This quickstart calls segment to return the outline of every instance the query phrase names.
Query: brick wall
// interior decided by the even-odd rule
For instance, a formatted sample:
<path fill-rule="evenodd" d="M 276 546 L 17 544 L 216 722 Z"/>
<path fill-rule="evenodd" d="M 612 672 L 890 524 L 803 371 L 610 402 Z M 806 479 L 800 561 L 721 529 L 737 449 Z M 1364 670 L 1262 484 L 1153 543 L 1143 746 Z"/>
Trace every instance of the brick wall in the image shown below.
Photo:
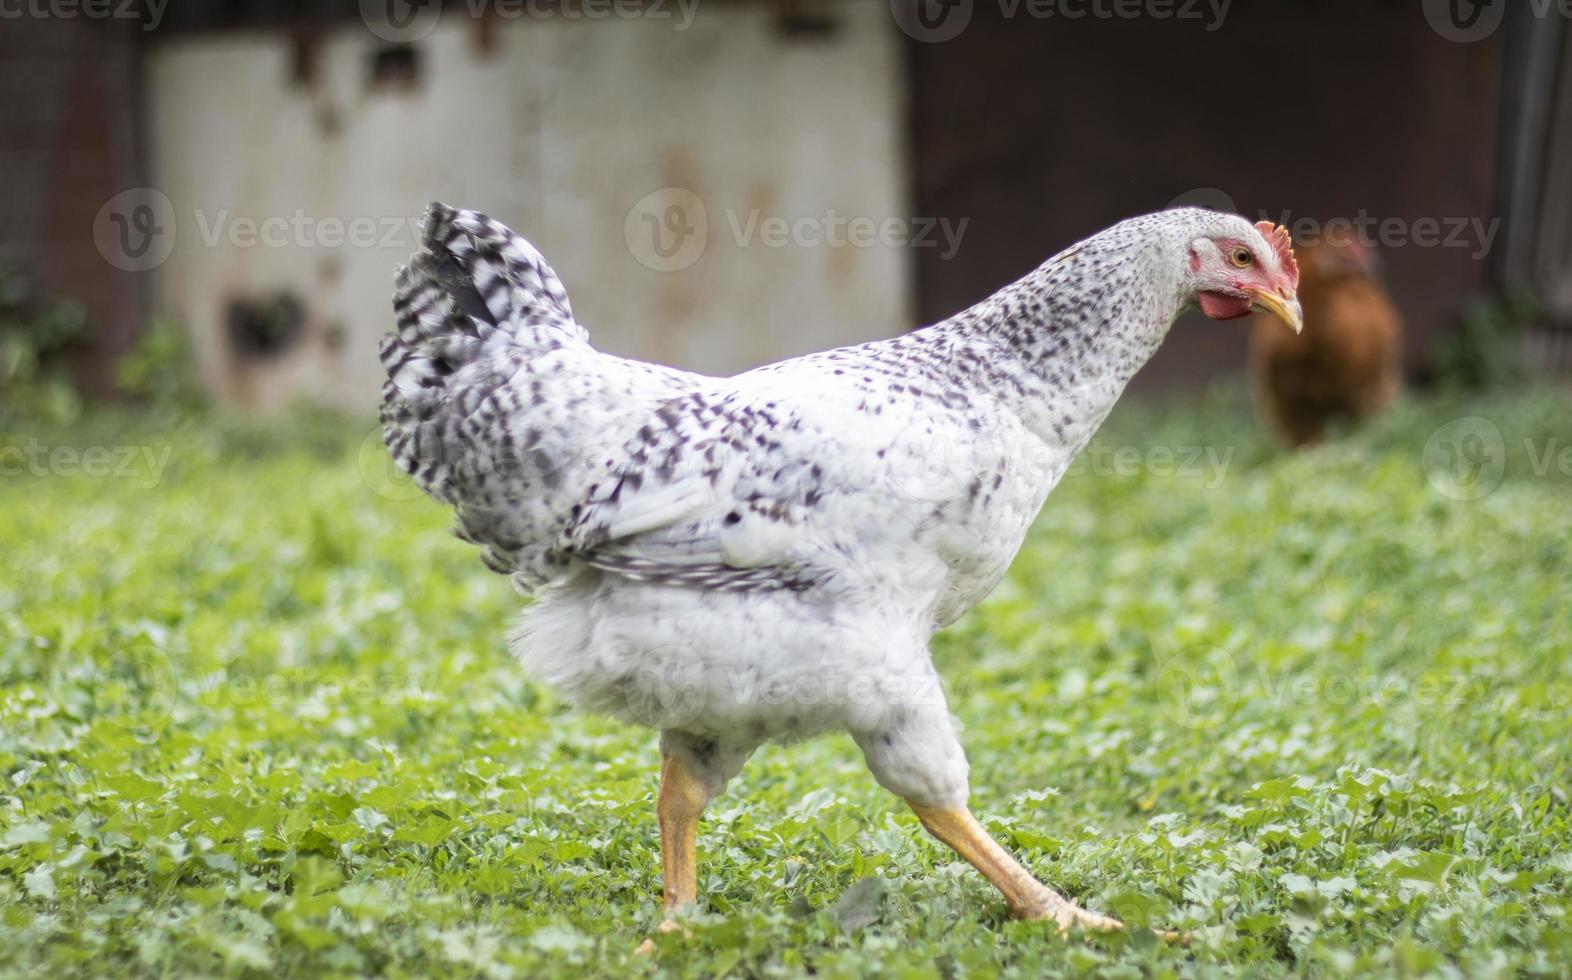
<path fill-rule="evenodd" d="M 139 33 L 135 23 L 22 17 L 6 20 L 0 34 L 0 136 L 0 262 L 26 269 L 46 295 L 79 300 L 86 307 L 95 329 L 93 342 L 77 359 L 78 376 L 89 390 L 105 394 L 111 386 L 113 361 L 132 344 L 143 323 L 149 293 L 145 275 L 120 271 L 103 259 L 94 243 L 93 224 L 98 210 L 117 192 L 138 186 L 142 173 L 137 76 Z"/>

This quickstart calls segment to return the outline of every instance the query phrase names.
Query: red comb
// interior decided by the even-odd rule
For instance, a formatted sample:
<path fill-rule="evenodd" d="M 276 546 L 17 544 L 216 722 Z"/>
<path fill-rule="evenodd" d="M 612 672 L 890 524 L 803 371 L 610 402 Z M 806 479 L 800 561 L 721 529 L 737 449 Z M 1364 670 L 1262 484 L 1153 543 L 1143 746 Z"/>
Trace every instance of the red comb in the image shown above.
<path fill-rule="evenodd" d="M 1299 279 L 1299 271 L 1292 245 L 1292 238 L 1287 229 L 1280 225 L 1275 225 L 1269 221 L 1262 221 L 1255 224 L 1257 229 L 1276 253 L 1280 264 L 1290 281 L 1291 287 L 1297 290 Z"/>

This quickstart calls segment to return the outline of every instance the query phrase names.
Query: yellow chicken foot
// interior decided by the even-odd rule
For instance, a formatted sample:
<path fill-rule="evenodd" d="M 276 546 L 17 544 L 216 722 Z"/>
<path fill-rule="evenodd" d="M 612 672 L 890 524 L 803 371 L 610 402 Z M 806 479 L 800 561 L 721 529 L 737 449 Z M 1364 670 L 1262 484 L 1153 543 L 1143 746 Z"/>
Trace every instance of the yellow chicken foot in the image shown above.
<path fill-rule="evenodd" d="M 907 801 L 925 828 L 936 838 L 949 846 L 987 878 L 1003 895 L 1012 915 L 1024 919 L 1054 921 L 1062 933 L 1076 926 L 1090 930 L 1109 931 L 1123 928 L 1123 923 L 1116 919 L 1086 910 L 1041 883 L 992 838 L 965 807 L 928 807 Z"/>

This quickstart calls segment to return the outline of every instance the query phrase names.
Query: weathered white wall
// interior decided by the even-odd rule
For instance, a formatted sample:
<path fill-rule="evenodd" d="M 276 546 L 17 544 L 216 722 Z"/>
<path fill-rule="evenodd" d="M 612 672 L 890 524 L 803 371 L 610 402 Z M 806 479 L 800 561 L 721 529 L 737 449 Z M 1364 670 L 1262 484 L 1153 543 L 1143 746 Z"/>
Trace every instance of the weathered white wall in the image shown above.
<path fill-rule="evenodd" d="M 215 391 L 237 403 L 269 408 L 303 396 L 358 410 L 374 406 L 381 380 L 374 347 L 389 326 L 391 270 L 416 247 L 414 223 L 429 199 L 486 210 L 532 238 L 566 281 L 576 312 L 603 349 L 722 374 L 806 351 L 893 334 L 912 325 L 909 257 L 899 245 L 851 243 L 848 226 L 828 230 L 849 243 L 823 244 L 825 214 L 882 222 L 908 214 L 899 44 L 885 2 L 869 0 L 836 8 L 840 29 L 825 37 L 794 39 L 781 34 L 769 7 L 751 4 L 703 5 L 684 31 L 677 18 L 501 21 L 492 51 L 483 53 L 474 21 L 452 12 L 419 44 L 420 82 L 410 91 L 385 91 L 367 84 L 376 36 L 347 27 L 323 41 L 313 86 L 291 85 L 288 40 L 275 34 L 181 38 L 161 44 L 148 58 L 155 180 L 178 215 L 175 250 L 157 272 L 159 305 L 193 327 L 202 373 Z M 222 316 L 231 296 L 265 296 L 284 288 L 299 294 L 309 311 L 309 337 L 278 360 L 240 362 L 229 350 Z M 673 187 L 689 190 L 703 205 L 707 238 L 692 237 L 669 263 L 652 250 L 651 228 L 634 207 L 651 192 Z M 807 238 L 784 246 L 738 240 L 751 215 L 795 222 Z M 273 242 L 249 243 L 243 219 L 275 219 Z M 334 237 L 357 219 L 379 242 L 357 245 Z M 688 195 L 657 204 L 688 203 L 688 224 L 699 218 Z"/>

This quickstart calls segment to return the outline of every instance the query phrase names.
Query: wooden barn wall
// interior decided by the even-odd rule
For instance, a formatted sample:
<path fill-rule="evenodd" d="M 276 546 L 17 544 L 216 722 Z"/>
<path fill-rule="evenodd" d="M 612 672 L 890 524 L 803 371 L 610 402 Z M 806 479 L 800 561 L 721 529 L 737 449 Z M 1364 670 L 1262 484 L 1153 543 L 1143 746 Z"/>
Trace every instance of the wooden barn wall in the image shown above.
<path fill-rule="evenodd" d="M 1556 70 L 1555 97 L 1546 135 L 1546 164 L 1542 178 L 1542 191 L 1532 261 L 1528 274 L 1544 304 L 1547 321 L 1540 330 L 1542 347 L 1530 347 L 1531 362 L 1551 365 L 1564 373 L 1572 373 L 1572 32 L 1563 31 Z"/>
<path fill-rule="evenodd" d="M 430 199 L 483 209 L 524 233 L 551 259 L 598 348 L 720 375 L 816 350 L 897 334 L 913 324 L 912 267 L 899 243 L 842 247 L 848 228 L 814 224 L 826 215 L 883 222 L 909 213 L 900 38 L 885 0 L 857 0 L 817 32 L 766 4 L 699 5 L 692 23 L 679 27 L 674 3 L 640 19 L 552 17 L 478 20 L 453 4 L 412 50 L 414 67 L 406 80 L 379 80 L 375 65 L 389 47 L 356 22 L 305 36 L 278 29 L 182 30 L 150 46 L 146 63 L 152 176 L 177 218 L 169 259 L 153 273 L 156 305 L 191 328 L 200 377 L 223 401 L 264 410 L 307 398 L 360 412 L 375 407 L 383 379 L 375 348 L 391 324 L 391 273 L 418 246 L 417 219 Z M 247 337 L 279 319 L 291 325 L 287 335 L 261 346 Z M 375 228 L 374 241 L 352 246 L 343 232 L 352 223 Z M 806 223 L 806 240 L 769 230 Z M 278 230 L 272 243 L 256 235 L 261 224 Z"/>
<path fill-rule="evenodd" d="M 917 214 L 969 220 L 961 249 L 948 258 L 935 249 L 916 249 L 919 314 L 925 323 L 949 315 L 1026 271 L 1066 244 L 1127 216 L 1165 207 L 1177 197 L 1204 187 L 1222 190 L 1244 213 L 1324 220 L 1344 216 L 1491 223 L 1498 134 L 1500 33 L 1474 43 L 1454 43 L 1431 31 L 1416 5 L 1350 0 L 1233 3 L 1221 25 L 1167 20 L 1034 19 L 998 0 L 974 0 L 967 28 L 943 43 L 907 41 Z M 1490 258 L 1480 235 L 1461 247 L 1381 248 L 1388 282 L 1409 323 L 1407 358 L 1415 365 L 1426 343 L 1449 328 L 1461 302 L 1485 285 Z M 1192 316 L 1180 324 L 1138 383 L 1146 387 L 1202 382 L 1244 367 L 1246 330 Z"/>
<path fill-rule="evenodd" d="M 1497 275 L 1503 283 L 1515 289 L 1526 287 L 1540 300 L 1542 315 L 1525 336 L 1525 360 L 1532 369 L 1549 373 L 1572 374 L 1572 32 L 1565 19 L 1521 17 L 1508 41 L 1510 53 L 1505 85 L 1509 86 L 1502 202 L 1508 216 L 1506 245 L 1497 252 Z"/>

